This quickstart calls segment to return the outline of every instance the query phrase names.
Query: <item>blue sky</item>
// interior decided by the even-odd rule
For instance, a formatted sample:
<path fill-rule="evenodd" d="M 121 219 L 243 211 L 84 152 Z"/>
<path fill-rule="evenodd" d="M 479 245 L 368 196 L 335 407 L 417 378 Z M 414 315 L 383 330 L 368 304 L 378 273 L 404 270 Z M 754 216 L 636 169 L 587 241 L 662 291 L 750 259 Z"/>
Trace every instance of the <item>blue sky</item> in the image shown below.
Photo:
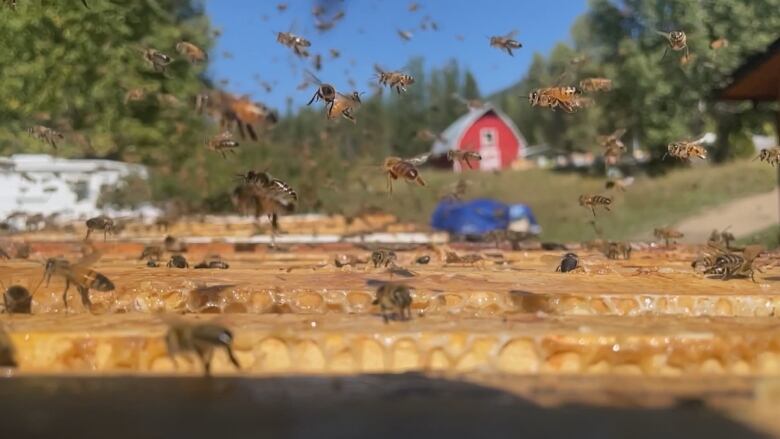
<path fill-rule="evenodd" d="M 455 59 L 474 73 L 483 94 L 489 94 L 517 82 L 526 71 L 535 52 L 547 53 L 558 41 L 570 41 L 569 30 L 575 19 L 586 10 L 587 0 L 418 0 L 419 10 L 409 13 L 410 0 L 286 0 L 287 10 L 279 12 L 276 6 L 281 0 L 206 0 L 206 9 L 214 27 L 222 31 L 212 52 L 209 74 L 216 80 L 228 80 L 225 89 L 240 94 L 247 94 L 280 110 L 285 110 L 287 97 L 291 97 L 295 107 L 305 104 L 314 92 L 311 88 L 301 91 L 295 89 L 303 80 L 303 68 L 311 69 L 311 60 L 300 60 L 287 48 L 276 42 L 275 32 L 291 30 L 312 40 L 311 53 L 323 53 L 323 69 L 315 74 L 321 79 L 332 83 L 338 88 L 350 89 L 346 80 L 352 77 L 361 91 L 369 91 L 368 82 L 372 79 L 374 62 L 388 69 L 401 69 L 412 57 L 424 57 L 426 70 L 443 65 L 450 59 Z M 344 10 L 346 16 L 327 32 L 317 31 L 311 11 L 316 2 L 334 5 L 329 11 Z M 512 57 L 488 45 L 488 36 L 506 33 L 518 29 L 517 39 L 524 45 Z M 420 24 L 427 15 L 439 26 L 439 31 L 421 31 Z M 413 31 L 412 41 L 403 42 L 397 34 L 397 29 Z M 334 61 L 327 52 L 332 48 L 338 49 L 342 56 Z M 270 93 L 265 91 L 258 81 L 266 81 L 274 87 Z"/>

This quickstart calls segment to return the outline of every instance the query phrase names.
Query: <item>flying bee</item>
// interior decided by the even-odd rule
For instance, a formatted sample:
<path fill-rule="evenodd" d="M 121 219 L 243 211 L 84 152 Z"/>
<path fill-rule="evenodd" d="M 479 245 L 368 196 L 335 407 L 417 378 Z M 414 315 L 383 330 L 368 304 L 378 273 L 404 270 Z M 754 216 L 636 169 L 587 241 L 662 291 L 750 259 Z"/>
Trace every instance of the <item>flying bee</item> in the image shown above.
<path fill-rule="evenodd" d="M 279 12 L 283 12 L 287 9 L 288 5 L 285 3 L 280 3 L 276 5 L 276 7 Z"/>
<path fill-rule="evenodd" d="M 339 58 L 341 54 L 339 50 L 332 48 L 328 50 L 329 51 L 331 58 L 335 59 Z"/>
<path fill-rule="evenodd" d="M 189 264 L 184 256 L 177 254 L 173 254 L 167 264 L 165 265 L 169 268 L 177 268 L 181 269 L 185 268 L 189 268 Z"/>
<path fill-rule="evenodd" d="M 608 179 L 605 183 L 605 189 L 616 189 L 624 193 L 627 189 L 627 187 L 634 183 L 635 179 L 631 176 L 623 178 L 612 178 Z"/>
<path fill-rule="evenodd" d="M 307 70 L 305 72 L 307 78 L 307 82 L 312 82 L 318 85 L 318 88 L 315 93 L 307 104 L 309 105 L 322 99 L 326 104 L 326 108 L 333 105 L 336 98 L 336 90 L 332 85 L 324 83 L 312 73 Z"/>
<path fill-rule="evenodd" d="M 727 280 L 736 277 L 745 277 L 749 276 L 753 282 L 756 282 L 754 276 L 754 269 L 761 271 L 760 269 L 754 266 L 754 261 L 764 250 L 762 246 L 758 245 L 752 245 L 745 248 L 742 254 L 723 252 L 716 256 L 713 264 L 703 272 L 705 275 L 710 274 L 719 275 L 721 280 Z"/>
<path fill-rule="evenodd" d="M 277 32 L 277 42 L 293 50 L 296 55 L 303 58 L 308 57 L 309 54 L 307 48 L 311 46 L 311 42 L 303 37 L 297 35 L 290 32 Z"/>
<path fill-rule="evenodd" d="M 162 247 L 154 245 L 156 246 L 145 246 L 138 260 L 149 259 L 161 259 L 163 255 L 164 251 Z"/>
<path fill-rule="evenodd" d="M 426 129 L 419 129 L 415 135 L 415 140 L 426 141 L 434 141 L 445 142 L 446 140 L 440 133 L 438 134 L 429 129 L 425 128 Z"/>
<path fill-rule="evenodd" d="M 399 29 L 397 29 L 397 33 L 402 40 L 405 41 L 409 41 L 413 38 L 413 34 L 411 31 L 407 31 Z"/>
<path fill-rule="evenodd" d="M 560 261 L 559 265 L 556 269 L 556 272 L 560 272 L 564 273 L 569 272 L 574 270 L 578 267 L 579 261 L 578 256 L 574 253 L 566 253 Z"/>
<path fill-rule="evenodd" d="M 532 106 L 549 107 L 554 111 L 556 107 L 560 107 L 568 113 L 573 113 L 578 109 L 587 106 L 588 101 L 580 98 L 581 91 L 578 88 L 570 86 L 564 86 L 560 87 L 556 86 L 537 89 L 532 91 L 529 95 L 529 101 Z"/>
<path fill-rule="evenodd" d="M 424 155 L 413 159 L 404 159 L 397 157 L 387 157 L 384 161 L 382 167 L 387 176 L 387 187 L 390 194 L 393 190 L 392 181 L 401 178 L 409 183 L 415 183 L 421 186 L 425 186 L 426 182 L 422 178 L 417 168 L 420 164 L 424 163 L 428 156 Z"/>
<path fill-rule="evenodd" d="M 612 80 L 605 78 L 587 78 L 580 81 L 579 84 L 580 89 L 586 92 L 595 92 L 610 91 L 612 88 Z"/>
<path fill-rule="evenodd" d="M 604 149 L 604 154 L 605 160 L 610 164 L 616 163 L 620 157 L 627 149 L 620 138 L 626 133 L 626 129 L 618 129 L 608 136 L 599 136 L 599 142 Z"/>
<path fill-rule="evenodd" d="M 512 50 L 522 48 L 522 44 L 518 41 L 514 39 L 518 31 L 514 30 L 503 36 L 492 36 L 489 38 L 490 46 L 498 49 L 503 50 L 511 56 L 513 56 Z"/>
<path fill-rule="evenodd" d="M 374 68 L 376 72 L 378 81 L 380 85 L 389 86 L 391 89 L 395 88 L 398 94 L 400 94 L 407 91 L 407 87 L 415 83 L 415 79 L 411 75 L 398 71 L 386 71 L 376 64 Z"/>
<path fill-rule="evenodd" d="M 665 241 L 665 245 L 668 249 L 670 241 L 683 238 L 684 234 L 678 230 L 669 227 L 663 228 L 654 228 L 654 236 L 659 239 L 663 239 Z"/>
<path fill-rule="evenodd" d="M 151 48 L 143 49 L 143 57 L 146 62 L 153 68 L 155 72 L 164 73 L 167 66 L 172 62 L 172 58 L 164 53 L 155 49 Z"/>
<path fill-rule="evenodd" d="M 312 61 L 312 65 L 316 71 L 320 71 L 322 68 L 322 57 L 319 53 L 314 56 Z"/>
<path fill-rule="evenodd" d="M 375 268 L 381 267 L 387 267 L 390 265 L 395 263 L 397 256 L 395 252 L 391 250 L 385 249 L 379 249 L 372 252 L 371 257 L 371 261 Z"/>
<path fill-rule="evenodd" d="M 104 231 L 104 241 L 106 241 L 108 233 L 116 234 L 118 232 L 118 228 L 113 219 L 105 215 L 101 215 L 96 217 L 91 218 L 86 221 L 87 233 L 84 240 L 88 240 L 91 233 L 96 230 L 100 230 Z"/>
<path fill-rule="evenodd" d="M 702 144 L 704 137 L 703 137 L 694 141 L 689 141 L 685 140 L 668 144 L 666 152 L 663 157 L 664 159 L 667 155 L 684 160 L 688 160 L 693 157 L 697 157 L 701 159 L 707 159 L 707 149 Z"/>
<path fill-rule="evenodd" d="M 454 150 L 448 150 L 446 155 L 447 159 L 451 162 L 457 161 L 458 162 L 465 161 L 469 168 L 469 169 L 473 169 L 472 165 L 471 160 L 477 161 L 481 161 L 482 157 L 480 153 L 476 151 Z"/>
<path fill-rule="evenodd" d="M 90 252 L 84 255 L 79 261 L 72 263 L 65 259 L 61 258 L 51 258 L 47 259 L 42 280 L 45 278 L 47 287 L 53 274 L 61 276 L 65 279 L 65 287 L 62 298 L 67 313 L 68 308 L 67 293 L 71 284 L 74 284 L 80 294 L 82 303 L 86 308 L 91 309 L 92 304 L 89 295 L 89 290 L 92 289 L 102 292 L 114 291 L 115 285 L 104 275 L 90 268 L 88 268 L 100 258 L 101 253 L 93 248 Z"/>
<path fill-rule="evenodd" d="M 599 206 L 603 207 L 605 210 L 610 211 L 610 206 L 614 200 L 610 197 L 607 197 L 599 195 L 590 195 L 584 194 L 579 197 L 579 202 L 580 206 L 587 207 L 591 208 L 593 214 L 595 217 L 595 208 Z"/>
<path fill-rule="evenodd" d="M 177 43 L 175 47 L 177 51 L 182 55 L 186 57 L 191 64 L 195 64 L 203 62 L 208 60 L 208 54 L 199 47 L 192 43 L 186 41 L 182 41 Z"/>
<path fill-rule="evenodd" d="M 772 166 L 780 165 L 780 147 L 774 147 L 772 148 L 762 149 L 757 157 L 752 160 L 759 160 L 768 163 Z"/>
<path fill-rule="evenodd" d="M 418 10 L 419 8 L 419 4 L 415 2 L 413 2 L 408 5 L 407 10 L 410 12 L 414 12 Z"/>
<path fill-rule="evenodd" d="M 0 280 L 0 285 L 4 289 L 3 296 L 4 312 L 10 314 L 18 313 L 21 314 L 31 314 L 31 306 L 32 296 L 28 289 L 19 285 L 12 285 L 6 289 L 4 284 Z"/>
<path fill-rule="evenodd" d="M 376 296 L 372 304 L 379 306 L 384 322 L 389 324 L 389 320 L 398 320 L 405 321 L 411 319 L 411 309 L 412 299 L 411 295 L 412 289 L 404 284 L 370 280 L 367 282 L 371 286 L 377 286 Z"/>
<path fill-rule="evenodd" d="M 16 360 L 16 351 L 14 346 L 10 338 L 2 326 L 0 326 L 0 367 L 4 367 L 15 368 L 19 366 Z"/>
<path fill-rule="evenodd" d="M 205 140 L 205 143 L 208 149 L 220 153 L 224 159 L 226 157 L 225 150 L 235 154 L 235 149 L 239 147 L 239 142 L 235 141 L 229 131 L 225 131 Z"/>
<path fill-rule="evenodd" d="M 289 184 L 272 176 L 266 172 L 249 171 L 243 176 L 244 182 L 235 188 L 231 198 L 234 204 L 243 212 L 254 208 L 255 219 L 266 214 L 270 220 L 272 228 L 271 239 L 271 245 L 275 247 L 275 236 L 278 229 L 278 219 L 279 215 L 290 213 L 294 211 L 298 200 L 298 194 Z"/>
<path fill-rule="evenodd" d="M 362 103 L 360 95 L 357 91 L 353 91 L 351 94 L 347 95 L 337 92 L 335 97 L 329 108 L 327 117 L 330 121 L 336 119 L 339 115 L 355 124 L 356 120 L 353 113 Z"/>
<path fill-rule="evenodd" d="M 57 151 L 57 140 L 64 140 L 64 135 L 58 131 L 44 126 L 39 125 L 35 125 L 27 130 L 28 134 L 35 139 L 46 143 L 53 147 Z"/>
<path fill-rule="evenodd" d="M 689 56 L 689 52 L 687 44 L 687 37 L 684 31 L 674 31 L 666 33 L 667 32 L 656 31 L 656 33 L 662 36 L 667 39 L 668 44 L 664 51 L 663 60 L 667 54 L 669 49 L 673 51 L 684 51 L 683 59 L 687 59 Z"/>
<path fill-rule="evenodd" d="M 479 110 L 484 108 L 485 104 L 482 100 L 478 99 L 467 99 L 463 97 L 457 93 L 452 93 L 452 97 L 460 102 L 466 106 L 469 110 Z"/>
<path fill-rule="evenodd" d="M 716 50 L 728 47 L 729 43 L 729 40 L 724 37 L 720 37 L 712 41 L 711 40 L 710 47 L 712 50 Z"/>
<path fill-rule="evenodd" d="M 241 367 L 233 352 L 232 347 L 234 337 L 230 330 L 220 325 L 213 323 L 190 323 L 182 321 L 169 322 L 169 327 L 164 337 L 168 354 L 177 368 L 176 355 L 183 353 L 196 354 L 204 366 L 205 375 L 209 377 L 211 370 L 211 363 L 215 348 L 223 348 L 232 364 L 239 370 Z"/>

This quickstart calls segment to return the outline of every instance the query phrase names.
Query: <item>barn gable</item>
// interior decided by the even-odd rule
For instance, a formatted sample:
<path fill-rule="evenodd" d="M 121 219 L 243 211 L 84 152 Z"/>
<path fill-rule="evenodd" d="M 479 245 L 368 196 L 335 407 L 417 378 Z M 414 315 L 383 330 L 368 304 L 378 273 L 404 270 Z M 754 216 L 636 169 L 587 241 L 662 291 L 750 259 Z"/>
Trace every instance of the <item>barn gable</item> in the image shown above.
<path fill-rule="evenodd" d="M 431 153 L 435 156 L 440 156 L 446 154 L 448 150 L 465 149 L 463 144 L 464 136 L 476 125 L 487 117 L 492 119 L 497 118 L 508 130 L 514 138 L 510 141 L 517 145 L 517 155 L 521 157 L 527 144 L 514 123 L 502 112 L 488 103 L 481 108 L 477 109 L 473 109 L 459 118 L 441 133 L 441 140 L 436 140 L 432 147 Z M 506 167 L 508 163 L 504 163 L 499 167 Z"/>

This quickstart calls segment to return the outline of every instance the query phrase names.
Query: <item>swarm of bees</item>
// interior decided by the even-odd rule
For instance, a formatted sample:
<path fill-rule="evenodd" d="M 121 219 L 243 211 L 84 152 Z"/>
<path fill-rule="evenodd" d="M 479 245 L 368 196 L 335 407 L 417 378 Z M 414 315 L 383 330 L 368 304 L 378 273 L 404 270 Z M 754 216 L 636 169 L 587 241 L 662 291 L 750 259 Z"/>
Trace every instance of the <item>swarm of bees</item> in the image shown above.
<path fill-rule="evenodd" d="M 376 72 L 377 78 L 380 85 L 387 86 L 391 89 L 395 89 L 398 94 L 400 94 L 407 91 L 407 87 L 411 85 L 415 82 L 414 77 L 400 71 L 386 71 L 376 64 L 374 67 Z"/>
<path fill-rule="evenodd" d="M 518 31 L 514 30 L 503 36 L 491 36 L 489 39 L 489 43 L 491 47 L 497 48 L 504 51 L 511 56 L 513 56 L 512 50 L 522 48 L 522 44 L 514 38 L 516 37 Z"/>
<path fill-rule="evenodd" d="M 57 140 L 64 140 L 64 135 L 58 131 L 54 130 L 54 129 L 39 125 L 35 125 L 27 130 L 28 134 L 35 139 L 46 143 L 53 147 L 56 151 L 57 147 Z"/>
<path fill-rule="evenodd" d="M 596 214 L 595 207 L 603 207 L 605 210 L 610 211 L 610 206 L 613 202 L 613 198 L 599 195 L 592 195 L 584 194 L 579 197 L 579 202 L 580 206 L 587 207 L 591 209 L 594 217 Z"/>
<path fill-rule="evenodd" d="M 703 136 L 702 138 L 692 141 L 685 140 L 671 143 L 667 145 L 667 151 L 663 157 L 664 159 L 667 155 L 686 161 L 694 157 L 697 157 L 701 159 L 707 159 L 707 149 L 702 144 L 705 138 Z"/>
<path fill-rule="evenodd" d="M 780 147 L 774 147 L 772 148 L 762 149 L 757 157 L 752 160 L 758 159 L 762 162 L 765 162 L 769 164 L 774 167 L 780 164 Z"/>
<path fill-rule="evenodd" d="M 68 305 L 67 294 L 71 284 L 75 286 L 81 298 L 82 303 L 87 310 L 91 310 L 92 306 L 89 294 L 90 289 L 102 292 L 107 292 L 115 290 L 114 284 L 104 275 L 90 268 L 101 257 L 101 253 L 93 248 L 79 260 L 72 263 L 66 259 L 62 258 L 50 258 L 46 260 L 42 282 L 44 278 L 48 287 L 51 277 L 55 275 L 63 277 L 65 281 L 65 287 L 62 297 L 66 312 L 68 311 Z"/>

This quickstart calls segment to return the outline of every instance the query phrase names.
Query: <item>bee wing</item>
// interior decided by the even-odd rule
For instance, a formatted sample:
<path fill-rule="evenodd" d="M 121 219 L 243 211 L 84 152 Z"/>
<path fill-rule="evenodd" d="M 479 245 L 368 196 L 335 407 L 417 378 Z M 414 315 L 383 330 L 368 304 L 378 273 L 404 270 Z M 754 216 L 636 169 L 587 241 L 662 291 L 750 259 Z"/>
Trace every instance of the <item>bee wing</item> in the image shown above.
<path fill-rule="evenodd" d="M 554 270 L 558 268 L 562 261 L 563 255 L 544 254 L 540 257 L 540 261 L 544 266 L 550 270 Z"/>
<path fill-rule="evenodd" d="M 765 251 L 764 247 L 759 244 L 750 245 L 746 246 L 742 253 L 746 261 L 751 261 L 757 258 L 761 253 Z"/>
<path fill-rule="evenodd" d="M 655 30 L 655 33 L 668 39 L 670 38 L 670 33 L 661 31 L 659 30 Z"/>
<path fill-rule="evenodd" d="M 315 75 L 310 71 L 307 68 L 304 72 L 306 79 L 307 82 L 312 82 L 318 85 L 322 85 L 323 84 L 321 80 Z"/>
<path fill-rule="evenodd" d="M 415 166 L 420 166 L 426 163 L 430 157 L 432 153 L 425 153 L 406 160 L 408 162 L 414 165 Z"/>
<path fill-rule="evenodd" d="M 366 284 L 371 287 L 379 287 L 387 284 L 391 282 L 377 279 L 367 279 Z"/>
<path fill-rule="evenodd" d="M 517 36 L 518 32 L 518 30 L 517 29 L 513 29 L 513 30 L 506 34 L 503 38 L 508 39 L 513 39 Z"/>
<path fill-rule="evenodd" d="M 616 140 L 621 138 L 626 132 L 627 130 L 624 128 L 618 128 L 620 129 L 616 129 L 610 136 L 610 138 L 616 139 Z"/>

